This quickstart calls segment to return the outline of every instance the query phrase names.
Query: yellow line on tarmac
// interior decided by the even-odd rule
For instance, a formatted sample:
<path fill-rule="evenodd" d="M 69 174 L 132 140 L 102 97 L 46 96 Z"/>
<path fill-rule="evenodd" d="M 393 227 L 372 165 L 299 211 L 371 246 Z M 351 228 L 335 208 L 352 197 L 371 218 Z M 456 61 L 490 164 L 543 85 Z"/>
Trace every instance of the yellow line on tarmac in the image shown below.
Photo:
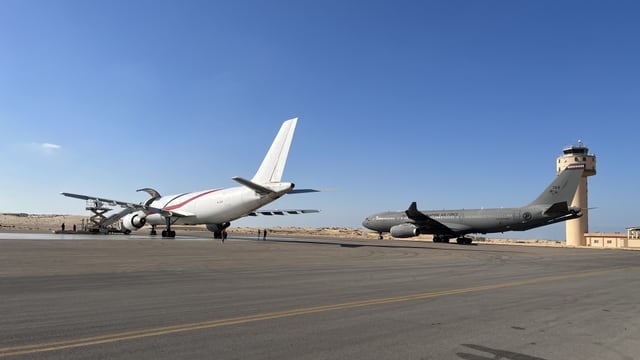
<path fill-rule="evenodd" d="M 328 305 L 295 309 L 200 322 L 183 324 L 171 326 L 144 329 L 66 340 L 28 345 L 0 348 L 0 357 L 5 357 L 83 347 L 136 339 L 219 327 L 295 316 L 314 313 L 340 310 L 377 305 L 418 300 L 467 293 L 476 292 L 548 282 L 606 275 L 611 273 L 639 269 L 635 266 L 617 269 L 553 276 L 542 277 L 481 286 L 422 293 L 400 296 L 357 301 Z"/>

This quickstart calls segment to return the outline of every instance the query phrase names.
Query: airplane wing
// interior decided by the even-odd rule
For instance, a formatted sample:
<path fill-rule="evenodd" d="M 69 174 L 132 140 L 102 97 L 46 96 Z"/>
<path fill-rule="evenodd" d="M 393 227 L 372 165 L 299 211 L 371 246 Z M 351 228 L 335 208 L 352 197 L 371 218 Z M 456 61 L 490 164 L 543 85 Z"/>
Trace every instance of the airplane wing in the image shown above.
<path fill-rule="evenodd" d="M 132 203 L 115 200 L 104 198 L 93 196 L 61 192 L 61 195 L 68 197 L 75 198 L 83 200 L 92 200 L 101 202 L 108 205 L 115 206 L 117 205 L 122 207 L 131 208 L 142 210 L 145 210 L 145 206 L 141 204 Z"/>
<path fill-rule="evenodd" d="M 412 202 L 409 208 L 405 212 L 408 217 L 413 220 L 416 226 L 417 226 L 426 233 L 440 233 L 444 234 L 455 233 L 455 231 L 436 220 L 432 218 L 417 210 L 417 206 L 416 202 Z"/>
<path fill-rule="evenodd" d="M 139 210 L 145 211 L 147 213 L 156 213 L 166 217 L 185 217 L 194 216 L 194 214 L 177 210 L 166 210 L 145 205 L 121 201 L 99 197 L 94 196 L 61 192 L 61 195 L 68 197 L 84 200 L 91 200 L 103 203 L 112 206 L 122 206 L 120 207 L 131 209 L 131 211 L 119 213 L 122 217 L 134 211 Z"/>
<path fill-rule="evenodd" d="M 288 214 L 293 215 L 298 214 L 315 213 L 319 213 L 319 210 L 309 209 L 288 209 L 284 210 L 257 210 L 246 215 L 249 216 L 254 216 L 263 215 L 267 216 L 278 215 L 286 215 Z"/>
<path fill-rule="evenodd" d="M 128 202 L 104 198 L 96 196 L 77 194 L 63 192 L 59 193 L 67 197 L 83 200 L 90 200 L 103 203 L 104 204 L 112 206 L 119 206 L 128 209 L 110 217 L 110 222 L 116 222 L 121 218 L 137 210 L 141 210 L 149 214 L 159 214 L 165 217 L 186 217 L 195 216 L 195 214 L 189 212 L 178 210 L 167 210 L 141 204 L 137 204 Z M 137 191 L 145 191 L 155 197 L 161 196 L 154 189 L 141 189 Z"/>

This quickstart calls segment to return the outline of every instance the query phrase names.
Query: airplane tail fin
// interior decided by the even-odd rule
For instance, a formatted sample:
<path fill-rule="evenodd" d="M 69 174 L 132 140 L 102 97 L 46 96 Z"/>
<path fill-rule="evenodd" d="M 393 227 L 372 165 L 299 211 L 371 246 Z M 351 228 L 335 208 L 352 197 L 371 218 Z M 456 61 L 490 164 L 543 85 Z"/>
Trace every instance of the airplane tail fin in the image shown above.
<path fill-rule="evenodd" d="M 575 194 L 584 170 L 584 164 L 572 164 L 565 168 L 543 192 L 531 203 L 527 206 L 536 205 L 550 205 L 564 202 L 568 205 L 571 203 Z"/>
<path fill-rule="evenodd" d="M 294 118 L 284 122 L 274 140 L 261 165 L 252 180 L 253 183 L 262 184 L 274 182 L 280 182 L 282 177 L 289 150 L 298 118 Z"/>

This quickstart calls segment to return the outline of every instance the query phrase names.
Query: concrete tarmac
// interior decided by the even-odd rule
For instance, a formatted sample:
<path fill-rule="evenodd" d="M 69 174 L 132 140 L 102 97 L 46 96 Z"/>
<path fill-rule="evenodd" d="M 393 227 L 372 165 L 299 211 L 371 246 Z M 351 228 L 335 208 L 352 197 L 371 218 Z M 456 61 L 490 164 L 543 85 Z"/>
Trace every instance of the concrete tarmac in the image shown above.
<path fill-rule="evenodd" d="M 333 239 L 229 239 L 223 244 L 203 233 L 168 240 L 143 236 L 59 236 L 35 234 L 0 234 L 0 359 L 484 359 L 635 359 L 640 357 L 640 251 L 604 250 L 495 245 L 465 246 L 422 242 Z"/>

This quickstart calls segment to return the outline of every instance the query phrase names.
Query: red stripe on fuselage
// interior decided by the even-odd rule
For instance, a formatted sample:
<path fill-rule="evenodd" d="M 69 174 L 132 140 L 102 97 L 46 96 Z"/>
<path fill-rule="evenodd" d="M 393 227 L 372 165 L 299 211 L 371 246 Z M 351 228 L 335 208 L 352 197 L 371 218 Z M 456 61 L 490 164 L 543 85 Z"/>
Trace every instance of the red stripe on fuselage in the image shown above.
<path fill-rule="evenodd" d="M 216 192 L 223 189 L 216 189 L 208 191 L 207 191 L 201 194 L 197 195 L 182 202 L 178 204 L 165 207 L 162 209 L 168 211 L 177 209 L 196 199 L 214 192 Z"/>

